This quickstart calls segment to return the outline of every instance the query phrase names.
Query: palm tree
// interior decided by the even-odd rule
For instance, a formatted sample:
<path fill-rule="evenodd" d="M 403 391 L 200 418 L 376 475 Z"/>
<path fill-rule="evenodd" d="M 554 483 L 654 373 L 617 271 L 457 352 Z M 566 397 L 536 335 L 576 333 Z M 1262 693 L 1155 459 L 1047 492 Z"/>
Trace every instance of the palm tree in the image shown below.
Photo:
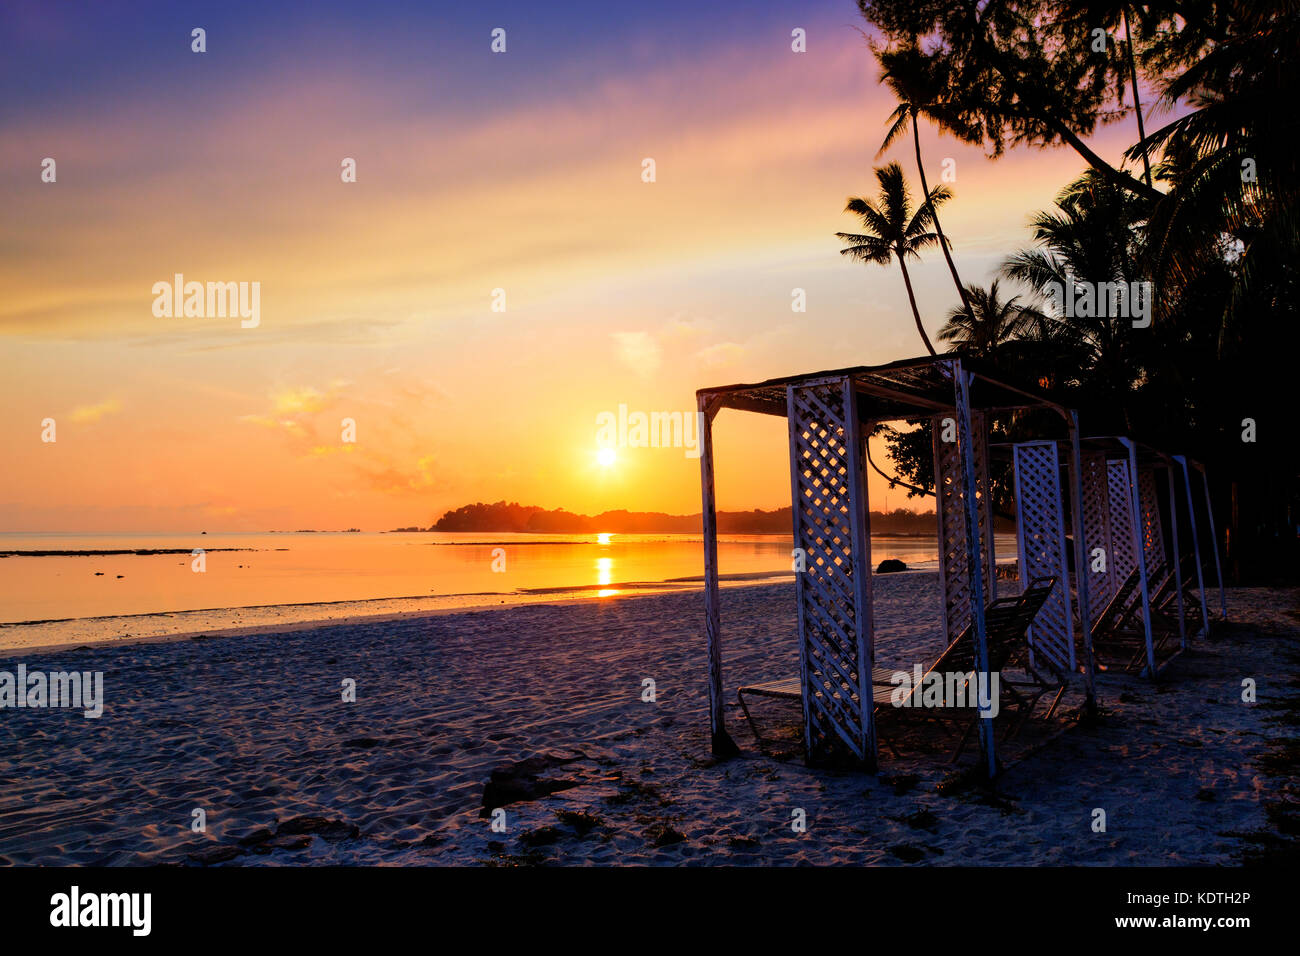
<path fill-rule="evenodd" d="M 1007 257 L 1000 269 L 1003 276 L 1024 284 L 1042 297 L 1058 302 L 1069 287 L 1099 289 L 1102 283 L 1129 283 L 1140 279 L 1141 234 L 1148 203 L 1107 180 L 1091 169 L 1057 195 L 1055 211 L 1037 213 L 1031 220 L 1035 246 Z M 1072 378 L 1093 393 L 1096 400 L 1123 415 L 1125 428 L 1130 428 L 1129 398 L 1141 378 L 1142 350 L 1149 348 L 1148 340 L 1133 336 L 1129 311 L 1113 301 L 1102 302 L 1099 295 L 1088 316 L 1072 311 L 1053 316 L 1051 324 L 1057 344 L 1069 344 L 1077 357 Z"/>
<path fill-rule="evenodd" d="M 914 0 L 858 0 L 859 9 L 885 43 L 911 45 L 919 35 L 936 39 L 932 54 L 938 78 L 943 83 L 942 98 L 951 110 L 978 131 L 991 157 L 1001 155 L 1006 145 L 1067 145 L 1108 181 L 1154 203 L 1162 197 L 1158 190 L 1103 159 L 1085 142 L 1100 125 L 1115 119 L 1112 82 L 1121 63 L 1109 54 L 1091 55 L 1080 49 L 1080 39 L 1089 37 L 1098 24 L 1091 5 L 1083 2 L 919 3 Z M 1164 16 L 1160 23 L 1172 21 L 1174 16 Z"/>
<path fill-rule="evenodd" d="M 906 263 L 907 258 L 919 258 L 920 249 L 938 242 L 937 234 L 928 230 L 932 221 L 931 210 L 950 198 L 951 193 L 942 185 L 927 194 L 923 204 L 914 212 L 902 169 L 898 163 L 893 163 L 874 169 L 881 190 L 876 202 L 854 196 L 848 200 L 845 211 L 861 217 L 864 233 L 837 233 L 836 237 L 849 244 L 840 253 L 860 262 L 887 265 L 896 260 L 900 266 L 917 329 L 929 353 L 937 354 L 923 327 Z"/>
<path fill-rule="evenodd" d="M 967 287 L 965 301 L 970 305 L 955 307 L 949 312 L 946 323 L 939 332 L 939 340 L 955 344 L 954 350 L 980 358 L 991 358 L 1006 344 L 1034 330 L 1044 328 L 1049 319 L 1042 311 L 1024 302 L 1020 294 L 1004 300 L 1000 297 L 999 280 L 994 279 L 987 290 L 974 284 Z"/>
<path fill-rule="evenodd" d="M 1241 247 L 1233 257 L 1231 293 L 1224 304 L 1222 342 L 1237 338 L 1253 319 L 1282 302 L 1293 301 L 1293 291 L 1278 284 L 1293 275 L 1300 238 L 1300 203 L 1295 185 L 1300 179 L 1300 163 L 1289 125 L 1275 122 L 1275 104 L 1294 100 L 1297 75 L 1291 60 L 1277 53 L 1300 44 L 1300 20 L 1291 10 L 1242 4 L 1218 21 L 1190 24 L 1179 44 L 1168 41 L 1154 45 L 1153 62 L 1186 66 L 1163 82 L 1162 103 L 1167 108 L 1184 102 L 1192 108 L 1130 149 L 1127 156 L 1159 148 L 1163 159 L 1156 175 L 1172 187 L 1152 212 L 1147 267 L 1161 288 L 1158 300 L 1175 319 L 1187 305 L 1187 293 L 1199 278 L 1223 268 L 1225 241 Z M 1259 172 L 1249 177 L 1242 172 L 1246 164 Z"/>
<path fill-rule="evenodd" d="M 876 157 L 881 155 L 911 126 L 917 168 L 924 194 L 928 196 L 929 192 L 919 140 L 919 117 L 924 116 L 936 124 L 941 132 L 949 133 L 966 143 L 979 143 L 982 136 L 943 104 L 941 97 L 944 85 L 939 78 L 935 58 L 927 57 L 915 42 L 895 49 L 872 48 L 882 68 L 881 79 L 893 92 L 899 104 L 889 117 L 891 124 Z M 971 314 L 971 304 L 949 251 L 949 243 L 944 234 L 936 211 L 931 207 L 929 211 L 939 239 L 939 245 L 966 312 Z"/>

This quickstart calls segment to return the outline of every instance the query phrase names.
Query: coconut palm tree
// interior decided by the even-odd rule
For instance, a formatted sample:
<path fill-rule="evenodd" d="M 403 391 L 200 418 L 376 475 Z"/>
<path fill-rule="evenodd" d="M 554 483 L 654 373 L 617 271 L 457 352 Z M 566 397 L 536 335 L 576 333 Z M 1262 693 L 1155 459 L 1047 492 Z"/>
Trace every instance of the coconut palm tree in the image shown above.
<path fill-rule="evenodd" d="M 1080 45 L 1099 25 L 1090 5 L 1076 0 L 1035 0 L 1006 3 L 918 3 L 914 0 L 858 0 L 859 9 L 887 44 L 912 44 L 919 35 L 936 40 L 933 53 L 944 87 L 943 100 L 972 127 L 979 129 L 988 154 L 998 157 L 1006 147 L 1027 143 L 1069 146 L 1107 181 L 1151 202 L 1160 201 L 1160 191 L 1107 162 L 1086 143 L 1100 125 L 1116 119 L 1114 82 L 1122 62 L 1108 53 L 1091 53 Z"/>
<path fill-rule="evenodd" d="M 931 210 L 946 201 L 952 194 L 942 185 L 927 194 L 922 205 L 913 212 L 910 196 L 901 166 L 894 162 L 874 170 L 881 190 L 876 201 L 855 197 L 848 200 L 845 210 L 860 217 L 864 233 L 836 233 L 837 237 L 848 244 L 840 253 L 859 262 L 884 265 L 897 261 L 900 267 L 917 329 L 928 352 L 932 355 L 937 354 L 923 326 L 907 266 L 907 258 L 919 258 L 920 250 L 939 241 L 937 234 L 929 229 L 932 222 Z"/>
<path fill-rule="evenodd" d="M 1130 426 L 1132 391 L 1141 381 L 1143 360 L 1153 339 L 1133 335 L 1130 309 L 1095 293 L 1105 283 L 1130 283 L 1140 279 L 1141 237 L 1148 204 L 1090 170 L 1057 195 L 1055 210 L 1037 213 L 1031 220 L 1035 246 L 1012 254 L 1001 266 L 1001 275 L 1021 283 L 1056 305 L 1050 324 L 1058 343 L 1070 343 L 1077 359 L 1071 379 L 1085 387 L 1095 402 L 1123 415 L 1125 428 Z M 1090 290 L 1097 296 L 1089 309 L 1062 309 L 1061 302 L 1066 293 Z"/>
<path fill-rule="evenodd" d="M 1000 296 L 999 281 L 995 278 L 987 290 L 973 283 L 967 287 L 965 301 L 968 305 L 956 306 L 949 312 L 946 323 L 939 332 L 939 340 L 954 344 L 954 350 L 976 357 L 990 358 L 1008 343 L 1036 329 L 1043 329 L 1050 320 L 1043 312 L 1027 302 L 1020 294 L 1005 300 Z"/>
<path fill-rule="evenodd" d="M 881 155 L 911 127 L 917 169 L 924 194 L 928 196 L 929 190 L 919 140 L 919 119 L 922 115 L 936 124 L 941 132 L 952 134 L 963 142 L 978 144 L 981 140 L 980 132 L 968 125 L 941 100 L 945 84 L 939 78 L 936 58 L 928 57 L 915 42 L 893 49 L 873 47 L 873 51 L 882 68 L 881 80 L 891 89 L 899 103 L 889 117 L 890 127 L 877 154 Z M 936 211 L 931 206 L 929 210 L 941 249 L 954 283 L 967 313 L 971 313 L 971 305 L 950 253 L 948 240 L 944 234 Z"/>
<path fill-rule="evenodd" d="M 1300 236 L 1300 204 L 1295 184 L 1300 180 L 1300 161 L 1293 145 L 1294 128 L 1274 121 L 1275 104 L 1293 101 L 1298 77 L 1293 61 L 1276 53 L 1300 44 L 1300 16 L 1266 5 L 1239 5 L 1220 25 L 1198 24 L 1182 47 L 1166 50 L 1158 44 L 1152 54 L 1158 63 L 1186 63 L 1162 84 L 1162 106 L 1184 103 L 1193 108 L 1128 150 L 1128 156 L 1159 148 L 1163 157 L 1157 175 L 1172 187 L 1151 215 L 1148 269 L 1161 288 L 1160 301 L 1175 319 L 1187 304 L 1185 290 L 1223 266 L 1225 243 L 1241 247 L 1233 258 L 1231 294 L 1225 303 L 1221 336 L 1225 342 L 1238 336 L 1258 316 L 1281 301 L 1294 301 L 1293 289 L 1279 288 L 1279 280 L 1293 276 Z"/>

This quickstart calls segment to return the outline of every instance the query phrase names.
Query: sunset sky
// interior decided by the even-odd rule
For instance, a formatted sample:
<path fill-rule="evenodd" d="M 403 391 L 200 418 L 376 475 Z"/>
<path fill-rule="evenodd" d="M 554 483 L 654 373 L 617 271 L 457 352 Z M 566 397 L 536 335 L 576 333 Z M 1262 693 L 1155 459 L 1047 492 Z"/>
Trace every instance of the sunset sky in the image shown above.
<path fill-rule="evenodd" d="M 691 513 L 700 510 L 698 462 L 677 449 L 623 449 L 608 467 L 596 462 L 595 421 L 602 410 L 693 410 L 695 389 L 831 367 L 885 362 L 921 353 L 898 268 L 864 267 L 841 258 L 834 232 L 855 230 L 845 197 L 876 192 L 872 168 L 892 103 L 861 36 L 854 2 L 746 3 L 743 12 L 713 12 L 697 0 L 644 5 L 485 3 L 434 11 L 432 3 L 212 3 L 198 13 L 159 4 L 6 4 L 0 14 L 0 393 L 1 531 L 157 531 L 391 527 L 426 523 L 468 501 L 505 499 L 590 513 L 613 508 Z M 945 157 L 956 158 L 955 197 L 942 216 L 965 280 L 987 283 L 1000 259 L 1029 241 L 1025 221 L 1083 167 L 1074 152 L 1018 150 L 995 162 L 924 127 L 921 140 L 933 184 Z M 778 507 L 790 504 L 784 421 L 726 411 L 717 422 L 720 508 Z M 151 287 L 178 272 L 188 280 L 261 282 L 261 324 L 253 330 L 230 318 L 155 318 Z M 912 273 L 931 333 L 956 298 L 941 257 L 934 251 Z M 1110 160 L 1134 134 L 1115 126 L 1093 143 Z M 910 137 L 891 151 L 916 183 Z M 207 30 L 207 53 L 190 52 L 192 28 Z M 507 53 L 489 51 L 494 27 L 507 30 Z M 357 183 L 340 182 L 343 158 L 356 158 Z M 41 182 L 42 158 L 57 160 L 57 183 Z M 807 313 L 791 312 L 792 288 L 806 289 Z M 356 420 L 357 443 L 341 442 L 341 419 Z M 807 30 L 807 53 L 791 52 L 793 28 Z M 57 442 L 40 441 L 44 418 L 57 421 Z M 657 182 L 641 182 L 643 158 L 655 159 Z M 490 310 L 496 288 L 506 291 L 506 312 Z M 873 481 L 871 507 L 883 507 L 883 481 Z"/>

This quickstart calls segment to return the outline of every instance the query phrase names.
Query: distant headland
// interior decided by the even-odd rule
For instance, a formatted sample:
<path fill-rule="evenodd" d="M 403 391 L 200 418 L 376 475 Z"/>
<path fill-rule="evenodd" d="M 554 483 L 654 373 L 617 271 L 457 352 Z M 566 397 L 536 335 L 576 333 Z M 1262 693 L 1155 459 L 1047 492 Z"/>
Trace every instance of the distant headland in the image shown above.
<path fill-rule="evenodd" d="M 503 532 L 526 533 L 699 533 L 702 529 L 702 514 L 676 515 L 656 512 L 606 511 L 596 515 L 575 514 L 562 509 L 548 510 L 515 502 L 498 501 L 494 503 L 479 502 L 448 511 L 429 527 L 398 527 L 394 532 Z M 773 510 L 721 511 L 717 515 L 719 533 L 731 534 L 790 534 L 792 529 L 790 507 Z M 917 513 L 904 508 L 887 513 L 872 512 L 870 518 L 873 535 L 934 537 L 936 516 L 931 512 Z"/>

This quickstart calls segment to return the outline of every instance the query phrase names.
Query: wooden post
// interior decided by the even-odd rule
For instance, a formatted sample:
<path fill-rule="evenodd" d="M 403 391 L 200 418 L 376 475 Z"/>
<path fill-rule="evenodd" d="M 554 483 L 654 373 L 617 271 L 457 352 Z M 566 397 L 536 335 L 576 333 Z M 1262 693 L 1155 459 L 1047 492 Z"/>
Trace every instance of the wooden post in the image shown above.
<path fill-rule="evenodd" d="M 1222 572 L 1218 551 L 1217 540 L 1213 515 L 1213 509 L 1208 482 L 1208 475 L 1204 467 L 1198 467 L 1202 477 L 1205 496 L 1209 528 L 1221 602 L 1222 615 L 1225 622 L 1228 618 Z"/>
<path fill-rule="evenodd" d="M 712 435 L 712 422 L 717 410 L 708 396 L 700 395 L 698 401 L 701 456 L 702 524 L 704 559 L 704 591 L 708 648 L 709 704 L 712 754 L 724 758 L 738 755 L 739 749 L 727 732 L 725 725 L 721 651 L 719 576 L 717 558 L 717 532 Z"/>
<path fill-rule="evenodd" d="M 1016 452 L 1018 445 L 1012 445 L 1012 467 L 1016 506 L 1017 572 L 1022 592 L 1027 588 L 1031 579 L 1025 530 L 1025 506 L 1020 464 L 1020 457 Z M 1037 655 L 1031 626 L 1025 630 L 1029 646 L 1029 662 L 1031 669 L 1038 666 Z"/>
<path fill-rule="evenodd" d="M 984 577 L 989 590 L 985 597 L 990 603 L 998 597 L 998 588 L 996 566 L 996 552 L 992 500 L 992 489 L 988 445 L 990 414 L 983 412 L 972 412 L 972 426 L 978 437 L 975 449 L 977 470 L 977 481 L 982 478 L 985 484 L 983 491 L 983 506 L 980 512 L 980 520 L 987 533 L 982 536 L 985 560 Z"/>
<path fill-rule="evenodd" d="M 939 584 L 944 640 L 945 646 L 957 637 L 964 626 L 961 622 L 950 619 L 949 596 L 949 562 L 947 556 L 947 542 L 951 532 L 948 526 L 948 516 L 945 506 L 944 478 L 945 472 L 940 446 L 944 416 L 936 415 L 930 418 L 931 430 L 935 504 L 939 555 Z"/>
<path fill-rule="evenodd" d="M 1143 540 L 1143 524 L 1138 483 L 1138 472 L 1135 443 L 1127 438 L 1119 438 L 1120 442 L 1128 449 L 1128 471 L 1130 508 L 1132 516 L 1132 536 L 1136 559 L 1138 563 L 1149 676 L 1154 681 L 1157 676 L 1157 669 L 1151 623 L 1151 612 L 1146 557 L 1146 551 Z"/>
<path fill-rule="evenodd" d="M 814 690 L 809 686 L 805 629 L 807 617 L 804 583 L 798 579 L 797 575 L 809 573 L 805 562 L 804 570 L 796 573 L 797 631 L 799 654 L 801 701 L 803 724 L 805 763 L 811 766 L 815 761 L 813 750 L 813 721 L 811 696 Z M 799 419 L 793 384 L 786 387 L 788 436 L 789 434 L 789 462 L 791 475 L 792 529 L 792 548 L 803 548 L 803 536 L 801 530 L 804 506 L 800 492 L 799 472 L 802 467 L 797 438 L 804 424 Z M 812 560 L 812 555 L 805 553 L 803 557 L 804 562 Z"/>
<path fill-rule="evenodd" d="M 1094 716 L 1096 712 L 1095 679 L 1095 664 L 1091 636 L 1091 608 L 1089 590 L 1090 565 L 1088 561 L 1088 543 L 1085 538 L 1085 520 L 1083 510 L 1082 471 L 1082 456 L 1077 411 L 1070 410 L 1067 425 L 1071 448 L 1071 459 L 1069 479 L 1072 505 L 1072 526 L 1074 541 L 1076 591 L 1080 625 L 1083 638 L 1085 665 L 1086 710 L 1089 716 Z M 1111 557 L 1108 545 L 1106 555 L 1108 563 Z M 1105 476 L 1103 462 L 1102 481 Z"/>
<path fill-rule="evenodd" d="M 1208 637 L 1209 631 L 1209 621 L 1198 531 L 1194 510 L 1194 503 L 1187 460 L 1185 456 L 1174 456 L 1181 466 L 1183 472 L 1189 518 L 1192 535 L 1198 593 L 1200 597 L 1202 617 L 1202 629 L 1200 637 Z"/>
<path fill-rule="evenodd" d="M 1167 472 L 1173 551 L 1173 566 L 1175 578 L 1180 639 L 1180 648 L 1187 650 L 1187 639 L 1185 625 L 1185 612 L 1181 573 L 1181 556 L 1177 510 L 1177 499 L 1172 465 L 1168 458 L 1164 458 Z"/>

